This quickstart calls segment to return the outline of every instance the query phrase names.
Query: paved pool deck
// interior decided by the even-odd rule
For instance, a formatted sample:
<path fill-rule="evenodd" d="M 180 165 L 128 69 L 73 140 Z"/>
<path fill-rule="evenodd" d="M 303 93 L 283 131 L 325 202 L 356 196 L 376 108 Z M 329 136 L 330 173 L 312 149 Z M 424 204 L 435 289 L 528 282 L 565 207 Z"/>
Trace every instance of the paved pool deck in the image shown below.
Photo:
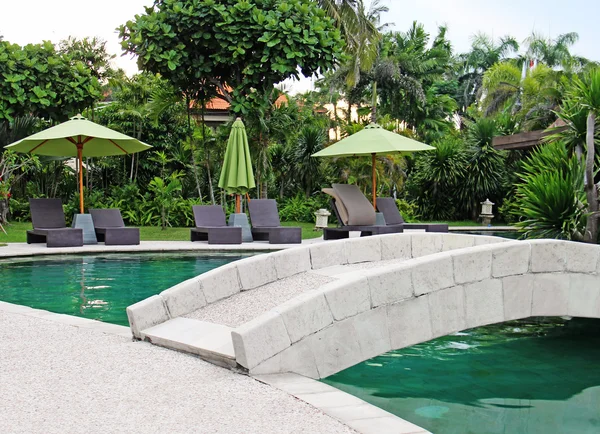
<path fill-rule="evenodd" d="M 43 312 L 4 303 L 0 303 L 0 432 L 5 434 L 22 433 L 254 433 L 352 433 L 356 432 L 310 405 L 285 392 L 251 378 L 210 364 L 195 357 L 142 342 L 135 342 L 130 338 L 128 328 L 108 325 L 104 331 L 70 323 L 73 317 L 50 314 L 45 318 Z"/>
<path fill-rule="evenodd" d="M 172 252 L 183 251 L 216 252 L 255 251 L 265 251 L 263 252 L 275 251 L 298 246 L 301 244 L 270 244 L 265 241 L 258 241 L 236 245 L 210 245 L 205 242 L 175 241 L 142 241 L 139 245 L 123 246 L 107 246 L 103 243 L 73 247 L 47 248 L 45 244 L 7 243 L 7 246 L 0 247 L 0 258 L 7 257 L 33 256 L 42 255 L 81 254 L 132 252 Z M 303 241 L 301 245 L 305 245 L 323 242 L 322 237 Z"/>

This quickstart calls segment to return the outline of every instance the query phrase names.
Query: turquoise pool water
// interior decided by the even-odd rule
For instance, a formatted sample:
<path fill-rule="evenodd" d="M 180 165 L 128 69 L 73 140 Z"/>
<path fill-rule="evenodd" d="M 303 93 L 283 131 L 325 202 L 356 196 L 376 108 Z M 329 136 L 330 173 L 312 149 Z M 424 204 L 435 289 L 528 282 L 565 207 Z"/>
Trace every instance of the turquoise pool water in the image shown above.
<path fill-rule="evenodd" d="M 553 319 L 543 322 L 513 322 L 473 329 L 401 350 L 390 352 L 350 368 L 327 378 L 323 381 L 438 434 L 571 434 L 600 434 L 600 321 L 578 319 L 571 321 Z"/>
<path fill-rule="evenodd" d="M 17 258 L 9 260 L 0 260 L 0 301 L 10 302 L 35 308 L 123 325 L 128 325 L 125 308 L 130 305 L 166 289 L 178 283 L 233 261 L 256 254 L 254 253 L 223 253 L 201 254 L 197 253 L 158 253 L 61 256 L 26 258 Z"/>

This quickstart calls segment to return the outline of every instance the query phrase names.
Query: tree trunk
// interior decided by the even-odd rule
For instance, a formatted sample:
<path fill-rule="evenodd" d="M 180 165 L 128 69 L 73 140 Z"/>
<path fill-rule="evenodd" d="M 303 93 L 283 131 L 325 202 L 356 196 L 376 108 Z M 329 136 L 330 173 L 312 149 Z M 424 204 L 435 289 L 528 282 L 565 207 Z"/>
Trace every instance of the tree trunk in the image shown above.
<path fill-rule="evenodd" d="M 212 205 L 216 205 L 213 185 L 211 177 L 210 164 L 210 153 L 207 149 L 206 145 L 206 141 L 205 112 L 205 100 L 202 101 L 201 116 L 202 129 L 203 141 L 203 146 L 205 154 L 207 175 L 208 179 L 209 187 L 210 200 Z"/>
<path fill-rule="evenodd" d="M 377 121 L 377 102 L 378 98 L 377 93 L 377 83 L 375 80 L 373 83 L 372 108 L 371 109 L 371 123 L 376 123 Z"/>
<path fill-rule="evenodd" d="M 191 128 L 190 102 L 189 97 L 186 96 L 187 124 L 188 122 L 188 136 L 190 141 L 190 145 L 192 158 L 192 164 L 193 172 L 197 189 L 199 199 L 202 200 L 202 196 L 196 162 L 195 150 L 195 146 L 193 144 L 193 134 Z"/>
<path fill-rule="evenodd" d="M 8 199 L 0 199 L 0 224 L 4 225 L 4 224 L 8 223 L 9 204 Z"/>
<path fill-rule="evenodd" d="M 595 126 L 595 115 L 591 110 L 587 118 L 587 128 L 586 139 L 587 151 L 585 171 L 585 189 L 588 202 L 588 207 L 590 214 L 587 221 L 584 241 L 590 243 L 596 243 L 598 238 L 598 219 L 600 216 L 598 212 L 599 207 L 598 198 L 598 193 L 597 188 L 594 182 L 595 144 L 594 140 Z"/>

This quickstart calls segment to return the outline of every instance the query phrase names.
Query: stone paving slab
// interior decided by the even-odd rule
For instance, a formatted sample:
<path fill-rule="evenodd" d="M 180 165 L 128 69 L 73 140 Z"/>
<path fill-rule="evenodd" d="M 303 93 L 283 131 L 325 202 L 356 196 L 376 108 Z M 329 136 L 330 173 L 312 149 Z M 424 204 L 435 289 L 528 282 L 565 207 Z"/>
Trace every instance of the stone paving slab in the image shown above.
<path fill-rule="evenodd" d="M 232 328 L 217 324 L 179 317 L 142 331 L 146 337 L 153 344 L 198 355 L 203 359 L 230 367 L 236 367 L 235 357 L 231 335 Z"/>
<path fill-rule="evenodd" d="M 0 310 L 0 432 L 4 434 L 38 433 L 51 434 L 157 433 L 276 434 L 299 433 L 348 434 L 357 432 L 317 409 L 281 391 L 253 379 L 207 363 L 195 357 L 142 342 L 134 342 L 129 338 L 95 331 L 25 314 Z"/>
<path fill-rule="evenodd" d="M 321 382 L 293 373 L 256 375 L 256 379 L 286 392 L 301 400 L 309 403 L 334 418 L 364 434 L 431 434 L 427 430 L 398 417 L 382 409 L 372 405 L 354 396 Z"/>

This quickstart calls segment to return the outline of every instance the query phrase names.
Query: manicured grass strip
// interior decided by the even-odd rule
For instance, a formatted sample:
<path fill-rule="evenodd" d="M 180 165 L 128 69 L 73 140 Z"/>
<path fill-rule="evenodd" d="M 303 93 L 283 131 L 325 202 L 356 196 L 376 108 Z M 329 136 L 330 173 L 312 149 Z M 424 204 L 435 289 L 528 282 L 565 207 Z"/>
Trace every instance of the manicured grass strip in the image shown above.
<path fill-rule="evenodd" d="M 190 241 L 190 228 L 168 228 L 163 230 L 159 227 L 140 227 L 140 237 L 142 241 Z M 4 226 L 8 236 L 0 231 L 0 243 L 5 243 L 26 242 L 26 231 L 32 228 L 31 223 L 27 222 L 14 222 Z M 283 222 L 282 226 L 298 226 L 302 228 L 302 238 L 305 239 L 317 238 L 323 235 L 321 231 L 314 231 L 314 223 L 290 222 Z"/>

